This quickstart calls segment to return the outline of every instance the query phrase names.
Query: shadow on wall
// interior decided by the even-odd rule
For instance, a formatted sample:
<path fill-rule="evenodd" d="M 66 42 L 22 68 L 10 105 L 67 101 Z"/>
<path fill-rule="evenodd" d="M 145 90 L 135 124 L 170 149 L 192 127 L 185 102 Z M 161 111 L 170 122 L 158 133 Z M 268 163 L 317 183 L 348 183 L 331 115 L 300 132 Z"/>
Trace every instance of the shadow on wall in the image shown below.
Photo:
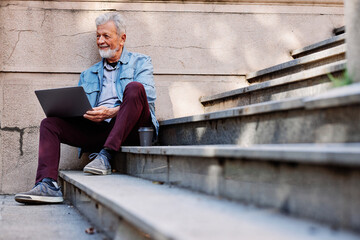
<path fill-rule="evenodd" d="M 201 113 L 203 109 L 198 100 L 200 96 L 210 95 L 244 86 L 248 84 L 243 77 L 247 73 L 290 60 L 289 51 L 330 37 L 335 22 L 340 26 L 343 22 L 343 15 L 331 15 L 323 16 L 319 14 L 310 17 L 306 14 L 288 14 L 276 13 L 262 14 L 198 13 L 186 12 L 172 13 L 139 13 L 135 18 L 133 14 L 125 14 L 129 22 L 128 41 L 127 45 L 131 50 L 141 52 L 152 56 L 155 70 L 158 89 L 157 114 L 160 119 L 165 119 Z M 318 25 L 325 26 L 320 29 L 314 26 L 314 22 Z"/>

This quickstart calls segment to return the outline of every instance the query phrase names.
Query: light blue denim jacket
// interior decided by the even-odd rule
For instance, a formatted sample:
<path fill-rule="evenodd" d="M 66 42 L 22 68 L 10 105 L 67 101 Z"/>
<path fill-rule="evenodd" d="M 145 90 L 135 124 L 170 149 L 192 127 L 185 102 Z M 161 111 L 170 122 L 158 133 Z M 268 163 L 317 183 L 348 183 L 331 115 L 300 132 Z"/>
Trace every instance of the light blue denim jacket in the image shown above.
<path fill-rule="evenodd" d="M 147 95 L 152 121 L 156 131 L 156 135 L 158 135 L 159 124 L 155 116 L 155 106 L 156 94 L 155 85 L 153 77 L 153 67 L 150 57 L 142 54 L 128 52 L 124 46 L 120 60 L 119 73 L 116 80 L 116 91 L 121 104 L 123 97 L 123 93 L 127 84 L 134 81 L 139 82 L 144 86 Z M 103 82 L 104 66 L 104 59 L 94 65 L 80 74 L 80 80 L 78 85 L 83 87 L 86 93 L 92 107 L 97 106 Z"/>

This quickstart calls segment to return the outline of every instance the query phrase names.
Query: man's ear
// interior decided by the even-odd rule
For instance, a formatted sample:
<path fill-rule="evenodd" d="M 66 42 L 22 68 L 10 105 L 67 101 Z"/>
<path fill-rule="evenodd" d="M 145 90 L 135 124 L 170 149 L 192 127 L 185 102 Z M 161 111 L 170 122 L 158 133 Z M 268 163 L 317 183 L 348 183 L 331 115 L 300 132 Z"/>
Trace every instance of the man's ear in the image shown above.
<path fill-rule="evenodd" d="M 126 35 L 127 34 L 123 33 L 120 38 L 120 44 L 123 45 L 124 45 L 124 44 L 126 40 Z"/>

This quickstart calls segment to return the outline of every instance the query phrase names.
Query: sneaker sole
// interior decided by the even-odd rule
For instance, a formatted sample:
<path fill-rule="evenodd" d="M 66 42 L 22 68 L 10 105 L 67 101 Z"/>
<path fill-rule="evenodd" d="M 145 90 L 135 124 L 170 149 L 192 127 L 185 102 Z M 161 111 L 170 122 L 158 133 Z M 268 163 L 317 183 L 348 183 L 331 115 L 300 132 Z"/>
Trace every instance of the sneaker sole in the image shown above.
<path fill-rule="evenodd" d="M 103 170 L 89 167 L 85 167 L 87 168 L 84 168 L 83 172 L 86 173 L 90 173 L 96 175 L 109 175 L 111 174 L 111 170 L 110 169 L 108 170 Z"/>
<path fill-rule="evenodd" d="M 63 201 L 63 197 L 55 197 L 43 196 L 25 195 L 16 195 L 14 200 L 20 203 L 62 203 Z"/>

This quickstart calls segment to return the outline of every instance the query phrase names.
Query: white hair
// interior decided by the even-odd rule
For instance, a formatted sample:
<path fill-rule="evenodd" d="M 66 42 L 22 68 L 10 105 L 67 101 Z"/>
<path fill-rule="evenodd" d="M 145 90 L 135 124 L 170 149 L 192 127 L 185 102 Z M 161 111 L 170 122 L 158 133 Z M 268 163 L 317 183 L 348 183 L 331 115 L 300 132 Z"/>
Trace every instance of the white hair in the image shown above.
<path fill-rule="evenodd" d="M 126 32 L 126 25 L 124 19 L 120 13 L 116 12 L 111 12 L 100 15 L 95 19 L 96 26 L 102 25 L 110 21 L 113 21 L 115 25 L 117 30 L 117 34 L 120 36 L 122 34 Z"/>

